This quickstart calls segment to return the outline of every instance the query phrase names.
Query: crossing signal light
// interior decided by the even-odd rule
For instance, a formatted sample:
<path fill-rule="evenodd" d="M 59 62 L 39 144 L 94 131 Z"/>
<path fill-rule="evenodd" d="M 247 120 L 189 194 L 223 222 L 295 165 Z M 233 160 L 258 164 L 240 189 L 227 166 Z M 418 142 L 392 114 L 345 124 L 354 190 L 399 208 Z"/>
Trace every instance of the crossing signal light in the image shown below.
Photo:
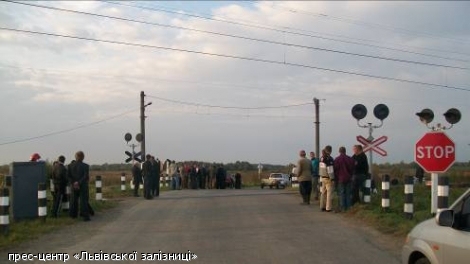
<path fill-rule="evenodd" d="M 351 111 L 354 118 L 358 120 L 360 120 L 364 118 L 367 114 L 367 108 L 363 105 L 361 104 L 357 104 L 353 106 L 352 111 Z"/>
<path fill-rule="evenodd" d="M 126 133 L 125 136 L 125 141 L 128 142 L 132 140 L 132 135 L 130 133 Z"/>
<path fill-rule="evenodd" d="M 427 108 L 426 108 L 419 112 L 415 114 L 421 119 L 419 120 L 425 124 L 429 124 L 428 123 L 432 122 L 433 118 L 434 118 L 434 114 L 432 110 Z"/>
<path fill-rule="evenodd" d="M 451 108 L 445 113 L 444 114 L 446 121 L 451 124 L 455 124 L 459 122 L 461 118 L 461 114 L 459 110 L 454 108 Z"/>
<path fill-rule="evenodd" d="M 382 120 L 386 119 L 387 118 L 389 114 L 389 110 L 387 106 L 384 104 L 379 104 L 375 106 L 374 111 L 374 115 L 377 119 Z"/>

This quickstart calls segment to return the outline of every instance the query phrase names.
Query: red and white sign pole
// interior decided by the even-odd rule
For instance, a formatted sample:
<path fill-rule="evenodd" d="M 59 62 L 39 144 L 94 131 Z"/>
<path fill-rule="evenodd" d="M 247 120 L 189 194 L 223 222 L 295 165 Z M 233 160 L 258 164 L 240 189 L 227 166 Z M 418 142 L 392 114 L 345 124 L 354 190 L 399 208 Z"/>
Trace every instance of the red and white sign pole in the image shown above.
<path fill-rule="evenodd" d="M 431 174 L 431 213 L 434 214 L 437 212 L 438 180 L 438 174 L 446 172 L 451 165 L 455 162 L 455 143 L 442 131 L 434 131 L 425 134 L 422 138 L 417 141 L 415 145 L 415 160 L 423 169 Z"/>

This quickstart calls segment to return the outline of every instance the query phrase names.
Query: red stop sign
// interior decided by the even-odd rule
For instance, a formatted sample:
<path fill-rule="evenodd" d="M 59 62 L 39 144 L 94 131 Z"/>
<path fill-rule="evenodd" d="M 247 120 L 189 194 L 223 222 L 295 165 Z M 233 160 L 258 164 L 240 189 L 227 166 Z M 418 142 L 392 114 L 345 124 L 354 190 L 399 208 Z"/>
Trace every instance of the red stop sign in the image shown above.
<path fill-rule="evenodd" d="M 453 164 L 455 160 L 455 145 L 453 141 L 442 131 L 432 132 L 427 133 L 420 139 L 416 142 L 415 147 L 415 161 L 426 171 L 432 173 L 442 173 L 446 171 Z"/>

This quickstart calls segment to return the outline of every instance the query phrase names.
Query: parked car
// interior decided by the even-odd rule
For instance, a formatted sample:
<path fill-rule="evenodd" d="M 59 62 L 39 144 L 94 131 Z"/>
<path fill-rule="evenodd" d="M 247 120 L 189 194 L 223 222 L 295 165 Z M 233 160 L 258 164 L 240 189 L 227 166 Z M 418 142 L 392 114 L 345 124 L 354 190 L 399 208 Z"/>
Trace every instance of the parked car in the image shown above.
<path fill-rule="evenodd" d="M 402 251 L 402 264 L 460 264 L 469 263 L 470 259 L 470 187 L 465 193 L 454 202 L 449 209 L 444 210 L 437 214 L 435 218 L 427 220 L 417 225 L 413 229 L 408 235 Z"/>
<path fill-rule="evenodd" d="M 262 189 L 266 186 L 268 186 L 272 189 L 274 187 L 277 189 L 281 188 L 285 188 L 290 185 L 290 182 L 289 175 L 282 173 L 271 173 L 267 179 L 262 179 L 261 184 L 262 185 L 260 185 Z"/>

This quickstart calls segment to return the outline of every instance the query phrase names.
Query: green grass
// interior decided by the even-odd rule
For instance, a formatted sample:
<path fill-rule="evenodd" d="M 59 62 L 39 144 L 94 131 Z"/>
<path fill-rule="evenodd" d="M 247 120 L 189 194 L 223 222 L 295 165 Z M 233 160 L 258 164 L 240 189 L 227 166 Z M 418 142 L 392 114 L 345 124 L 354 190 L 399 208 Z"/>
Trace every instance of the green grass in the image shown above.
<path fill-rule="evenodd" d="M 13 222 L 10 217 L 10 224 L 8 227 L 8 234 L 0 233 L 0 249 L 6 248 L 17 245 L 22 242 L 37 238 L 41 235 L 51 232 L 61 227 L 71 225 L 78 221 L 82 221 L 81 218 L 73 219 L 69 217 L 67 212 L 62 212 L 60 216 L 57 218 L 46 217 L 45 221 L 44 219 L 23 220 Z M 90 203 L 96 212 L 99 212 L 116 206 L 117 202 L 112 200 L 108 201 L 95 201 L 90 198 Z"/>
<path fill-rule="evenodd" d="M 432 217 L 430 210 L 431 192 L 430 188 L 423 185 L 414 185 L 414 214 L 412 219 L 405 218 L 403 210 L 404 202 L 404 189 L 403 185 L 399 185 L 391 187 L 390 192 L 390 208 L 386 211 L 383 210 L 381 206 L 381 191 L 373 195 L 370 204 L 358 204 L 353 207 L 347 212 L 344 214 L 348 217 L 353 217 L 360 220 L 366 224 L 374 227 L 382 233 L 398 236 L 404 236 L 417 224 Z M 449 206 L 467 189 L 465 188 L 451 188 L 449 192 Z"/>
<path fill-rule="evenodd" d="M 67 212 L 61 212 L 58 218 L 46 217 L 46 219 L 27 219 L 19 221 L 14 221 L 10 215 L 10 223 L 8 227 L 8 231 L 6 236 L 4 230 L 0 229 L 0 249 L 3 249 L 17 245 L 22 242 L 37 238 L 42 234 L 46 234 L 64 226 L 72 225 L 78 221 L 82 221 L 82 218 L 73 219 L 69 217 Z M 95 198 L 94 184 L 90 186 L 90 204 L 95 211 L 96 212 L 100 212 L 117 206 L 118 202 L 118 198 L 127 195 L 126 193 L 120 193 L 120 186 L 111 188 L 109 190 L 103 191 L 103 195 L 106 199 L 102 201 L 96 201 Z M 52 198 L 48 192 L 48 215 L 50 215 L 50 209 L 52 205 Z M 113 191 L 119 189 L 119 192 Z"/>

